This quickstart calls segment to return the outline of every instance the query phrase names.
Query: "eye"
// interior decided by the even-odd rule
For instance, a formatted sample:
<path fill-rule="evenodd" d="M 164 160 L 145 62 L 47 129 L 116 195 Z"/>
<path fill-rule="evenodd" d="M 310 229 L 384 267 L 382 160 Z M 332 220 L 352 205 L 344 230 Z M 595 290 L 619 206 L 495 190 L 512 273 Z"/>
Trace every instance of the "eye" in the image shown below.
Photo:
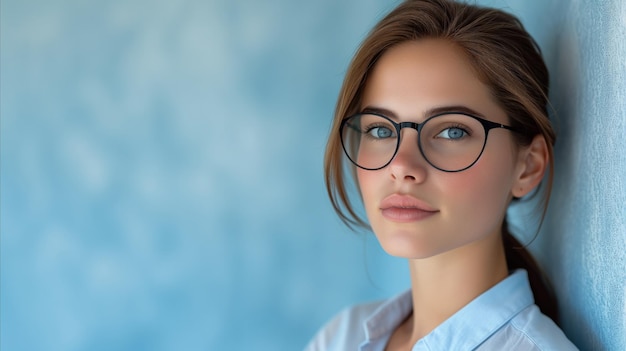
<path fill-rule="evenodd" d="M 452 140 L 459 140 L 470 135 L 467 131 L 460 127 L 450 127 L 441 131 L 436 137 L 439 138 L 447 139 Z"/>
<path fill-rule="evenodd" d="M 367 128 L 366 133 L 367 134 L 372 137 L 376 139 L 384 139 L 393 137 L 394 133 L 394 131 L 388 127 L 382 126 L 373 126 Z"/>

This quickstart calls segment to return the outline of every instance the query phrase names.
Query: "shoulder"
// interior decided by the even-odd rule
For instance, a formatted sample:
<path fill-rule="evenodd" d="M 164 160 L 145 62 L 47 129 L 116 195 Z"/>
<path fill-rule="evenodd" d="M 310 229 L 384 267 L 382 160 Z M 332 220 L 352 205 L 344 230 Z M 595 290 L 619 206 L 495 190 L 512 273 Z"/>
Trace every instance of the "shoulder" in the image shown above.
<path fill-rule="evenodd" d="M 522 311 L 495 333 L 478 348 L 480 350 L 501 349 L 505 344 L 507 350 L 531 350 L 536 351 L 567 350 L 578 350 L 575 345 L 571 343 L 560 328 L 548 317 L 541 313 L 538 307 L 533 304 Z"/>
<path fill-rule="evenodd" d="M 357 349 L 360 344 L 366 337 L 365 330 L 363 325 L 367 318 L 371 316 L 385 301 L 377 301 L 368 303 L 360 304 L 346 308 L 336 315 L 323 327 L 319 330 L 315 336 L 309 343 L 305 349 L 306 351 L 329 350 L 340 350 Z"/>
<path fill-rule="evenodd" d="M 543 314 L 536 305 L 533 305 L 523 311 L 511 321 L 511 326 L 518 330 L 519 332 L 524 334 L 533 344 L 537 346 L 539 350 L 578 350 L 565 335 L 561 329 L 548 317 Z"/>

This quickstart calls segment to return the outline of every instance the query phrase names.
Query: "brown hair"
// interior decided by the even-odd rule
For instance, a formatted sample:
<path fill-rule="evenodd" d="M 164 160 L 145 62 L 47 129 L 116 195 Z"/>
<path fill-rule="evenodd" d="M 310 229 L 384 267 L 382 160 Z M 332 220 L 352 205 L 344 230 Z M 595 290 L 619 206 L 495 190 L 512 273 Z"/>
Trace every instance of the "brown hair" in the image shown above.
<path fill-rule="evenodd" d="M 543 208 L 541 223 L 545 215 L 553 178 L 553 147 L 555 135 L 548 117 L 548 99 L 549 75 L 538 46 L 516 17 L 499 10 L 445 0 L 408 0 L 402 3 L 379 22 L 364 40 L 350 64 L 340 91 L 325 156 L 325 178 L 327 190 L 333 206 L 343 222 L 351 228 L 356 226 L 368 228 L 367 224 L 354 210 L 346 188 L 346 171 L 349 170 L 354 181 L 354 165 L 345 163 L 339 133 L 341 121 L 348 116 L 358 112 L 362 93 L 369 73 L 380 57 L 390 48 L 401 43 L 426 38 L 437 38 L 450 41 L 462 49 L 477 73 L 479 79 L 489 87 L 495 99 L 507 114 L 510 125 L 521 132 L 512 134 L 519 145 L 529 145 L 536 135 L 542 135 L 547 142 L 549 159 L 549 174 L 542 202 Z M 528 271 L 531 285 L 537 304 L 543 312 L 554 320 L 558 320 L 556 301 L 540 269 L 530 254 L 510 233 L 505 218 L 502 229 L 508 269 L 523 268 Z"/>

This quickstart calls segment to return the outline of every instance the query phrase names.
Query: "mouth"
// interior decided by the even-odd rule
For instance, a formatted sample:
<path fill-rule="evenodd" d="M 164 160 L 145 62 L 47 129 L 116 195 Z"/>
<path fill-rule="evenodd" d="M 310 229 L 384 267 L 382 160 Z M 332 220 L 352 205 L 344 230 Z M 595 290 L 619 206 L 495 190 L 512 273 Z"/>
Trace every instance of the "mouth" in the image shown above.
<path fill-rule="evenodd" d="M 439 212 L 439 211 L 428 204 L 411 196 L 398 194 L 394 194 L 385 198 L 382 202 L 380 208 L 383 217 L 391 221 L 396 222 L 404 223 L 420 221 L 428 218 Z"/>

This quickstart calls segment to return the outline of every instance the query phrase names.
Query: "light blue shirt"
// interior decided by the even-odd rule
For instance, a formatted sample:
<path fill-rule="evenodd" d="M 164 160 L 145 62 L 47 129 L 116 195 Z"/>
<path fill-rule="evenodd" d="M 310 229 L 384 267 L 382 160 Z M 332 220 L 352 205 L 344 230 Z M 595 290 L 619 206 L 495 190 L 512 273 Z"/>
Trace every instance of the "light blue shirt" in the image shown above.
<path fill-rule="evenodd" d="M 412 350 L 417 351 L 427 350 L 431 351 L 494 350 L 520 351 L 577 350 L 555 323 L 541 312 L 535 304 L 526 271 L 520 269 L 472 301 L 415 344 Z M 344 351 L 351 350 L 372 351 L 384 349 L 395 329 L 406 319 L 413 309 L 410 290 L 389 300 L 360 305 L 344 310 L 326 325 L 306 347 L 305 351 L 330 350 Z"/>

